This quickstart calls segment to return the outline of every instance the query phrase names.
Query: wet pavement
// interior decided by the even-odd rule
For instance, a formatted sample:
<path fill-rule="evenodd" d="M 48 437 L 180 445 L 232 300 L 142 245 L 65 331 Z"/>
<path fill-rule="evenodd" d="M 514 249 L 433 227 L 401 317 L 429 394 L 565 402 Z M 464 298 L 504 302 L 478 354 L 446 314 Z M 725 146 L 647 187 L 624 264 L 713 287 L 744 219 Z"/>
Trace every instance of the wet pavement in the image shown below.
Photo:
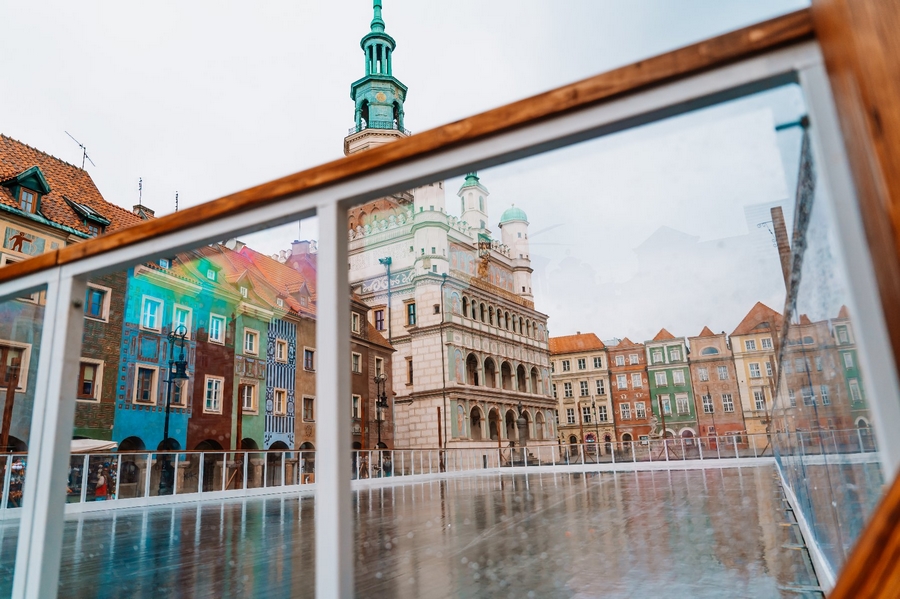
<path fill-rule="evenodd" d="M 803 543 L 784 505 L 774 467 L 626 473 L 483 475 L 356 491 L 356 596 L 417 598 L 446 597 L 820 597 Z M 293 495 L 275 498 L 221 501 L 76 516 L 66 523 L 59 597 L 84 598 L 253 597 L 314 597 L 314 497 Z M 0 522 L 0 597 L 9 596 L 18 522 Z"/>

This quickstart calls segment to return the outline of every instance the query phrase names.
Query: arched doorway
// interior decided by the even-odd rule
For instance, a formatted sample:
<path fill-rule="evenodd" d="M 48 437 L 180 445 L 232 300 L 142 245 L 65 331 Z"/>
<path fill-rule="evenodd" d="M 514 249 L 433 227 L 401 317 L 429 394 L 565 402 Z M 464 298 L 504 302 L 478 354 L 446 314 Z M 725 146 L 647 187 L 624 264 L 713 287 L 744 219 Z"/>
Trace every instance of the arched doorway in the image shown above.
<path fill-rule="evenodd" d="M 512 369 L 509 363 L 504 361 L 501 365 L 501 387 L 504 389 L 513 390 L 513 380 Z"/>
<path fill-rule="evenodd" d="M 497 376 L 496 363 L 492 358 L 486 358 L 484 364 L 484 370 L 485 386 L 496 389 L 497 385 L 496 374 Z"/>
<path fill-rule="evenodd" d="M 470 353 L 466 359 L 466 381 L 468 385 L 479 386 L 478 360 L 476 356 Z"/>
<path fill-rule="evenodd" d="M 577 456 L 579 452 L 578 443 L 578 437 L 572 434 L 569 438 L 570 449 L 569 452 L 572 457 Z"/>
<path fill-rule="evenodd" d="M 506 423 L 506 438 L 510 441 L 514 441 L 518 440 L 517 427 L 517 417 L 516 413 L 512 410 L 508 410 L 505 417 Z"/>
<path fill-rule="evenodd" d="M 693 447 L 694 443 L 694 434 L 692 430 L 688 429 L 684 429 L 681 433 L 681 436 L 683 440 L 685 447 Z"/>
<path fill-rule="evenodd" d="M 482 413 L 479 407 L 475 406 L 470 410 L 470 432 L 472 440 L 478 441 L 482 440 Z"/>
<path fill-rule="evenodd" d="M 501 428 L 500 421 L 500 415 L 497 408 L 492 408 L 489 413 L 488 420 L 489 418 L 489 429 L 490 439 L 493 441 L 499 441 Z"/>
<path fill-rule="evenodd" d="M 210 438 L 199 443 L 195 446 L 195 450 L 203 452 L 203 475 L 201 483 L 204 492 L 217 490 L 221 490 L 221 468 L 225 458 L 224 453 L 220 454 L 216 451 L 223 451 L 221 444 Z"/>
<path fill-rule="evenodd" d="M 520 439 L 521 444 L 525 444 L 532 439 L 533 423 L 533 418 L 531 414 L 528 410 L 523 410 L 522 415 L 524 416 L 526 423 L 524 438 Z"/>
<path fill-rule="evenodd" d="M 611 437 L 608 433 L 604 437 L 605 452 L 608 456 L 610 454 L 612 450 Z"/>
<path fill-rule="evenodd" d="M 256 441 L 251 438 L 245 438 L 241 440 L 240 449 L 245 450 L 258 450 L 259 447 Z"/>
<path fill-rule="evenodd" d="M 119 444 L 118 449 L 119 453 L 144 451 L 146 448 L 142 438 L 135 436 L 131 436 L 126 438 Z"/>
<path fill-rule="evenodd" d="M 288 445 L 281 441 L 275 441 L 269 448 L 270 451 L 266 453 L 266 478 L 265 482 L 266 486 L 284 486 L 283 473 L 283 465 L 287 454 L 281 453 L 290 449 Z"/>
<path fill-rule="evenodd" d="M 300 456 L 301 480 L 302 484 L 315 482 L 315 445 L 309 442 L 304 442 L 299 446 Z"/>
<path fill-rule="evenodd" d="M 527 392 L 526 372 L 524 366 L 520 364 L 516 369 L 517 377 L 517 391 L 522 392 Z"/>
<path fill-rule="evenodd" d="M 158 443 L 157 450 L 160 451 L 177 451 L 181 450 L 181 444 L 175 439 L 170 437 Z"/>

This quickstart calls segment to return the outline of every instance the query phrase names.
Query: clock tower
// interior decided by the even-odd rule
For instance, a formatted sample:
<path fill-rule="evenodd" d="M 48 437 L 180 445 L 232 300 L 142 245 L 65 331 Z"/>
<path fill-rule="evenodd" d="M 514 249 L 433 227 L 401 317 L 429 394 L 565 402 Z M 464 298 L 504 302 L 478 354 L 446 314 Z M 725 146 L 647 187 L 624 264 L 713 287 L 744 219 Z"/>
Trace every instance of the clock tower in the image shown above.
<path fill-rule="evenodd" d="M 351 84 L 351 98 L 355 104 L 354 126 L 344 141 L 344 153 L 348 155 L 396 140 L 409 135 L 404 126 L 404 103 L 408 88 L 392 75 L 392 61 L 396 42 L 385 30 L 385 24 L 382 18 L 382 0 L 373 0 L 374 13 L 369 32 L 363 37 L 360 44 L 365 56 L 365 76 Z"/>

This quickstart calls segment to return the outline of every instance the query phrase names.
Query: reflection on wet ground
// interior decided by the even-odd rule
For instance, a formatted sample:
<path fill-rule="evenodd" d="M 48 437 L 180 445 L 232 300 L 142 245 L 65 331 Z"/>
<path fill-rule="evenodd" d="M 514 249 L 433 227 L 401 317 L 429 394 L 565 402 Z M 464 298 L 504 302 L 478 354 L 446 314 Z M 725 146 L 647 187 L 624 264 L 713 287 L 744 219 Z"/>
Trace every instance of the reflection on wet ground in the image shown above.
<path fill-rule="evenodd" d="M 796 526 L 789 524 L 773 466 L 752 468 L 657 472 L 476 476 L 361 490 L 355 494 L 357 595 L 361 597 L 675 597 L 820 597 Z M 86 515 L 66 523 L 59 596 L 71 598 L 142 597 L 312 597 L 314 593 L 314 498 L 293 496 L 227 501 Z M 0 596 L 9 596 L 17 523 L 0 524 Z"/>

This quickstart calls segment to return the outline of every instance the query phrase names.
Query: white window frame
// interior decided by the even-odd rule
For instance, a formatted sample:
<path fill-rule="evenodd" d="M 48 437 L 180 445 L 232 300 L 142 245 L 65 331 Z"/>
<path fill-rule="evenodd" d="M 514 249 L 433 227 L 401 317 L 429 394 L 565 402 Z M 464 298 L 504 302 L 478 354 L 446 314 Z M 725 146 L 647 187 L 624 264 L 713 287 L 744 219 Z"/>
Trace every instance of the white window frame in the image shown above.
<path fill-rule="evenodd" d="M 729 378 L 728 370 L 727 366 L 717 366 L 717 375 L 719 380 L 728 380 Z M 723 375 L 724 372 L 724 377 Z"/>
<path fill-rule="evenodd" d="M 586 397 L 590 395 L 589 390 L 589 385 L 588 381 L 580 381 L 580 386 L 579 384 L 580 390 L 580 396 L 582 397 Z"/>
<path fill-rule="evenodd" d="M 571 367 L 570 360 L 562 360 L 561 364 L 563 372 L 567 372 L 571 370 Z"/>
<path fill-rule="evenodd" d="M 843 352 L 842 357 L 845 369 L 850 369 L 855 367 L 855 363 L 852 352 Z"/>
<path fill-rule="evenodd" d="M 652 363 L 655 364 L 662 363 L 664 360 L 664 353 L 662 349 L 653 349 L 651 356 Z"/>
<path fill-rule="evenodd" d="M 634 389 L 643 388 L 642 373 L 638 372 L 633 372 L 635 373 L 631 373 L 631 387 Z"/>
<path fill-rule="evenodd" d="M 156 365 L 137 362 L 135 366 L 133 378 L 132 403 L 140 405 L 157 405 L 158 399 L 160 367 Z M 151 388 L 151 401 L 140 401 L 137 399 L 138 389 L 139 371 L 143 369 L 154 371 Z"/>
<path fill-rule="evenodd" d="M 351 332 L 359 334 L 360 332 L 360 317 L 358 313 L 352 311 L 351 316 Z"/>
<path fill-rule="evenodd" d="M 384 358 L 379 357 L 375 357 L 374 361 L 375 365 L 375 375 L 377 376 L 385 373 L 384 370 Z"/>
<path fill-rule="evenodd" d="M 625 366 L 625 356 L 623 355 L 617 355 L 615 358 L 616 366 Z"/>
<path fill-rule="evenodd" d="M 636 365 L 640 363 L 640 361 L 639 354 L 629 354 L 629 361 L 630 365 Z M 624 355 L 623 357 L 623 366 L 624 364 Z"/>
<path fill-rule="evenodd" d="M 582 406 L 582 424 L 593 424 L 592 415 L 592 410 L 591 406 Z"/>
<path fill-rule="evenodd" d="M 576 362 L 578 371 L 579 370 L 586 370 L 587 366 L 586 358 L 577 358 Z"/>
<path fill-rule="evenodd" d="M 260 349 L 259 345 L 260 341 L 260 334 L 258 330 L 246 327 L 243 327 L 243 334 L 242 346 L 244 355 L 256 356 L 260 356 Z M 248 339 L 254 339 L 254 349 L 248 349 Z"/>
<path fill-rule="evenodd" d="M 575 413 L 575 409 L 570 407 L 571 408 L 566 408 L 566 412 L 567 424 L 572 425 L 577 423 Z"/>
<path fill-rule="evenodd" d="M 635 419 L 641 420 L 646 419 L 646 406 L 645 402 L 641 401 L 636 401 L 634 405 L 634 409 Z"/>
<path fill-rule="evenodd" d="M 608 422 L 608 411 L 606 405 L 597 405 L 598 415 L 598 422 Z"/>
<path fill-rule="evenodd" d="M 704 414 L 714 414 L 714 406 L 711 394 L 702 394 L 701 398 L 703 409 Z"/>
<path fill-rule="evenodd" d="M 745 351 L 749 352 L 750 351 L 756 351 L 756 340 L 754 339 L 747 339 L 749 340 L 744 340 L 744 345 Z"/>
<path fill-rule="evenodd" d="M 82 357 L 78 362 L 90 364 L 96 366 L 96 371 L 94 384 L 93 395 L 91 398 L 87 398 L 79 397 L 79 394 L 76 390 L 76 401 L 93 404 L 101 402 L 104 361 L 102 360 Z M 80 375 L 80 364 L 79 366 L 79 377 Z"/>
<path fill-rule="evenodd" d="M 765 393 L 764 389 L 752 389 L 754 405 L 754 410 L 758 411 L 762 411 L 766 410 L 766 400 Z"/>
<path fill-rule="evenodd" d="M 673 348 L 669 350 L 669 355 L 670 361 L 681 361 L 682 357 L 681 353 L 680 348 Z"/>
<path fill-rule="evenodd" d="M 275 356 L 274 358 L 276 362 L 284 364 L 288 363 L 289 346 L 288 341 L 284 339 L 276 338 L 275 343 Z"/>
<path fill-rule="evenodd" d="M 362 354 L 355 352 L 351 352 L 351 371 L 355 374 L 362 374 Z"/>
<path fill-rule="evenodd" d="M 573 387 L 571 382 L 564 382 L 564 397 L 566 398 L 570 398 L 574 397 L 573 392 Z"/>
<path fill-rule="evenodd" d="M 620 415 L 622 420 L 631 420 L 631 407 L 630 402 L 624 402 L 620 404 Z"/>
<path fill-rule="evenodd" d="M 208 332 L 208 342 L 220 345 L 225 345 L 227 319 L 225 316 L 213 313 L 210 313 L 210 322 Z M 219 331 L 219 335 L 214 338 L 212 334 L 213 330 L 213 321 L 220 322 Z"/>
<path fill-rule="evenodd" d="M 595 379 L 595 390 L 597 395 L 605 395 L 606 393 L 604 379 Z"/>
<path fill-rule="evenodd" d="M 773 376 L 773 369 L 772 364 L 769 360 L 765 362 L 766 376 L 771 377 Z"/>
<path fill-rule="evenodd" d="M 685 374 L 682 369 L 672 371 L 673 377 L 673 385 L 677 386 L 681 386 L 685 385 Z"/>
<path fill-rule="evenodd" d="M 178 303 L 174 303 L 173 306 L 171 330 L 174 332 L 179 325 L 177 316 L 180 311 L 187 314 L 185 325 L 186 333 L 186 339 L 191 339 L 192 317 L 192 309 L 189 307 Z"/>
<path fill-rule="evenodd" d="M 225 378 L 220 376 L 210 375 L 206 375 L 204 379 L 202 412 L 208 414 L 222 414 L 224 401 L 224 396 Z M 218 383 L 218 385 L 213 385 L 212 389 L 217 391 L 218 397 L 211 398 L 218 403 L 210 407 L 210 394 L 211 388 L 210 383 Z"/>
<path fill-rule="evenodd" d="M 830 400 L 829 389 L 828 385 L 821 384 L 820 387 L 820 396 L 822 400 L 822 405 L 830 405 L 831 401 Z"/>
<path fill-rule="evenodd" d="M 362 419 L 362 396 L 354 393 L 351 397 L 351 419 Z"/>
<path fill-rule="evenodd" d="M 733 413 L 735 408 L 734 407 L 733 393 L 723 393 L 720 397 L 722 401 L 723 407 L 723 412 L 728 413 Z"/>
<path fill-rule="evenodd" d="M 278 416 L 285 416 L 287 413 L 287 390 L 283 388 L 275 388 L 273 391 L 273 415 Z M 278 400 L 280 396 L 282 400 Z"/>
<path fill-rule="evenodd" d="M 654 373 L 655 381 L 657 387 L 664 387 L 668 386 L 667 376 L 665 371 L 658 371 Z"/>
<path fill-rule="evenodd" d="M 602 357 L 600 356 L 594 356 L 593 359 L 593 368 L 596 369 L 601 369 L 603 368 L 602 363 Z"/>
<path fill-rule="evenodd" d="M 748 364 L 750 378 L 761 378 L 760 364 L 756 362 Z"/>
<path fill-rule="evenodd" d="M 697 373 L 698 371 L 698 378 L 700 382 L 705 382 L 709 381 L 709 372 L 707 367 L 699 367 Z"/>
<path fill-rule="evenodd" d="M 688 394 L 676 394 L 675 397 L 676 403 L 676 407 L 679 415 L 684 414 L 690 414 L 690 404 Z"/>
<path fill-rule="evenodd" d="M 851 401 L 858 402 L 862 402 L 863 400 L 862 392 L 861 387 L 857 378 L 851 378 L 848 382 L 848 386 L 850 391 L 850 395 Z"/>
<path fill-rule="evenodd" d="M 766 350 L 772 350 L 773 346 L 772 339 L 768 337 L 761 339 L 761 349 Z"/>
<path fill-rule="evenodd" d="M 626 374 L 617 374 L 617 389 L 628 389 L 628 384 L 627 380 L 628 378 Z"/>
<path fill-rule="evenodd" d="M 161 332 L 164 308 L 165 303 L 164 300 L 150 296 L 144 295 L 142 297 L 141 311 L 139 329 L 156 332 Z M 146 322 L 147 318 L 147 308 L 148 304 L 156 304 L 158 308 L 155 318 L 156 318 L 156 327 L 147 326 Z"/>
<path fill-rule="evenodd" d="M 244 415 L 253 415 L 259 413 L 259 383 L 255 381 L 244 379 L 238 381 L 237 390 L 237 399 L 241 404 L 241 410 Z M 242 388 L 249 388 L 251 391 L 251 407 L 249 408 L 245 406 Z"/>
<path fill-rule="evenodd" d="M 84 317 L 89 320 L 100 322 L 108 322 L 112 291 L 111 288 L 92 283 L 87 283 L 87 287 L 99 290 L 104 292 L 103 303 L 101 309 L 101 316 L 96 317 L 84 314 Z"/>

